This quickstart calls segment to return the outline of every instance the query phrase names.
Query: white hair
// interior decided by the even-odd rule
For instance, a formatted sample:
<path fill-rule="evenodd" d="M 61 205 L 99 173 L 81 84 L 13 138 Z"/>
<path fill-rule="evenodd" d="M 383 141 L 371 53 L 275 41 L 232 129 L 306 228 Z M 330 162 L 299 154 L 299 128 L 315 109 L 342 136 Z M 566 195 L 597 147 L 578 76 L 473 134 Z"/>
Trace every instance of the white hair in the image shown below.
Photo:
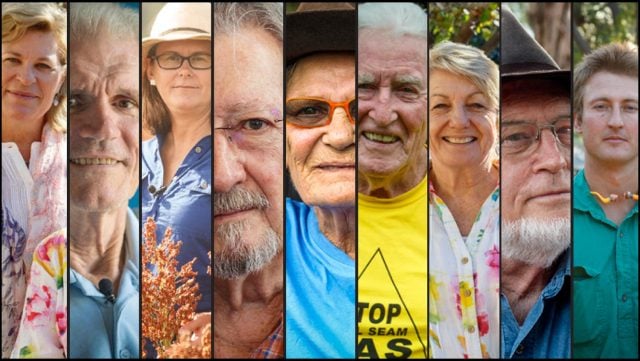
<path fill-rule="evenodd" d="M 424 10 L 419 6 L 413 3 L 366 3 L 358 6 L 358 30 L 369 29 L 383 30 L 399 37 L 405 35 L 415 36 L 426 41 L 428 38 L 428 17 Z"/>
<path fill-rule="evenodd" d="M 571 228 L 570 221 L 564 217 L 560 219 L 547 220 L 535 219 L 522 219 L 512 222 L 508 222 L 503 225 L 501 252 L 505 258 L 521 261 L 531 265 L 547 268 L 570 246 L 571 236 Z"/>
<path fill-rule="evenodd" d="M 70 34 L 71 43 L 80 43 L 86 41 L 93 42 L 98 41 L 106 36 L 110 36 L 113 39 L 139 41 L 139 17 L 138 12 L 132 9 L 124 7 L 116 3 L 70 3 Z"/>

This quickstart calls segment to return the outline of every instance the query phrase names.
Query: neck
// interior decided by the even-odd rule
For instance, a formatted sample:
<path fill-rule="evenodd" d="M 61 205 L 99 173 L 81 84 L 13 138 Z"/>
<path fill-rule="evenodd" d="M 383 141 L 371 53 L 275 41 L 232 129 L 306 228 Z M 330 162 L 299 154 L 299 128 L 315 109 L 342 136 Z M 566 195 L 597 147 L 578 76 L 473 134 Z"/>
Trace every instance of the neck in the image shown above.
<path fill-rule="evenodd" d="M 355 259 L 355 207 L 341 207 L 343 208 L 333 207 L 329 208 L 325 207 L 313 207 L 317 217 L 320 229 L 324 236 L 332 242 L 337 247 L 344 251 L 350 258 Z"/>
<path fill-rule="evenodd" d="M 206 135 L 211 134 L 211 114 L 209 110 L 203 112 L 177 113 L 172 113 L 171 120 L 171 130 L 166 137 L 173 140 L 174 144 L 180 144 L 185 141 L 195 140 L 196 141 L 200 139 Z"/>
<path fill-rule="evenodd" d="M 127 212 L 126 208 L 122 208 L 105 212 L 89 212 L 70 206 L 70 230 L 69 234 L 70 256 L 70 265 L 77 272 L 97 286 L 101 279 L 106 278 L 112 280 L 116 292 L 119 284 L 119 280 L 124 262 L 125 246 L 124 241 Z"/>
<path fill-rule="evenodd" d="M 431 177 L 431 181 L 439 197 L 449 204 L 448 199 L 477 199 L 483 202 L 487 197 L 497 186 L 499 177 L 498 170 L 490 164 L 484 164 L 473 167 L 467 167 L 453 168 L 441 165 L 434 160 L 430 173 Z"/>
<path fill-rule="evenodd" d="M 223 279 L 214 277 L 214 301 L 216 310 L 222 309 L 226 309 L 232 312 L 240 312 L 247 307 L 252 307 L 256 305 L 265 306 L 282 299 L 283 281 L 283 254 L 281 251 L 271 262 L 258 272 L 248 274 L 238 278 L 230 279 Z"/>
<path fill-rule="evenodd" d="M 637 157 L 633 161 L 622 164 L 613 164 L 609 162 L 601 162 L 587 157 L 584 168 L 585 176 L 592 191 L 596 191 L 604 196 L 611 194 L 618 194 L 620 197 L 625 192 L 629 191 L 633 193 L 638 193 L 638 188 Z"/>
<path fill-rule="evenodd" d="M 363 194 L 379 198 L 394 198 L 407 192 L 413 188 L 423 180 L 427 172 L 427 150 L 423 149 L 418 158 L 404 169 L 392 175 L 388 175 L 382 176 L 366 174 L 362 172 L 358 171 L 359 181 L 358 191 Z"/>
<path fill-rule="evenodd" d="M 508 300 L 514 315 L 519 324 L 523 324 L 526 318 L 542 291 L 546 286 L 558 267 L 558 262 L 556 262 L 550 267 L 546 269 L 542 267 L 528 264 L 521 261 L 503 258 L 501 262 L 501 292 Z"/>
<path fill-rule="evenodd" d="M 16 143 L 19 151 L 25 161 L 30 161 L 31 144 L 41 140 L 43 128 L 44 128 L 44 117 L 38 120 L 28 121 L 13 118 L 6 116 L 2 116 L 2 143 L 11 142 Z"/>

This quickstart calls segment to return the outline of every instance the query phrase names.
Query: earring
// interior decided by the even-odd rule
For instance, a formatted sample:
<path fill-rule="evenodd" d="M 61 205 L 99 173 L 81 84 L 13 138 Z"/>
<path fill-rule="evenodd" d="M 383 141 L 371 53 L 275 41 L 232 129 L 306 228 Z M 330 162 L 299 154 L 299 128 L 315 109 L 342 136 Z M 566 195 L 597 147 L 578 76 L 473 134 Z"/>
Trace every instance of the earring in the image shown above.
<path fill-rule="evenodd" d="M 54 107 L 59 105 L 59 94 L 56 93 L 54 96 L 53 101 L 53 105 Z"/>
<path fill-rule="evenodd" d="M 150 78 L 149 83 L 151 86 L 156 86 L 156 82 L 155 79 L 151 79 Z"/>

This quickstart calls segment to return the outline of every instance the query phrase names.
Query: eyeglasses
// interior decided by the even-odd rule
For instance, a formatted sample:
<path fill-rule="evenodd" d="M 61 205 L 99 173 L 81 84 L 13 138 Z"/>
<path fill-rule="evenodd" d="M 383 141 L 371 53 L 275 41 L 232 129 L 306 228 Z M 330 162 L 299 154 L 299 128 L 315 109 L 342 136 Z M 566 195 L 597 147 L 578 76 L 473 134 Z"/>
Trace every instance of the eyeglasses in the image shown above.
<path fill-rule="evenodd" d="M 501 127 L 501 146 L 503 153 L 510 155 L 524 153 L 534 148 L 532 145 L 536 143 L 540 138 L 543 129 L 549 129 L 553 134 L 556 140 L 562 145 L 568 148 L 571 146 L 572 134 L 572 126 L 570 117 L 562 117 L 551 124 L 543 126 L 538 126 L 534 123 L 528 122 L 515 122 L 510 124 L 506 124 Z"/>
<path fill-rule="evenodd" d="M 351 100 L 343 102 L 332 102 L 328 100 L 317 98 L 293 98 L 286 101 L 286 119 L 287 123 L 298 127 L 309 128 L 325 126 L 331 123 L 335 109 L 340 108 L 344 109 L 350 122 L 355 125 L 357 118 L 358 105 L 355 98 Z"/>
<path fill-rule="evenodd" d="M 168 70 L 172 70 L 180 68 L 185 60 L 188 60 L 189 65 L 194 69 L 200 70 L 211 69 L 211 55 L 203 53 L 195 53 L 187 57 L 184 57 L 174 52 L 169 52 L 159 55 L 149 57 L 154 60 L 155 60 L 160 68 Z"/>
<path fill-rule="evenodd" d="M 261 118 L 238 118 L 230 121 L 227 125 L 219 127 L 214 127 L 214 131 L 223 131 L 226 133 L 228 140 L 239 148 L 244 149 L 258 149 L 262 148 L 266 145 L 281 144 L 281 136 L 278 140 L 278 135 L 282 136 L 282 119 L 274 120 L 269 120 Z"/>

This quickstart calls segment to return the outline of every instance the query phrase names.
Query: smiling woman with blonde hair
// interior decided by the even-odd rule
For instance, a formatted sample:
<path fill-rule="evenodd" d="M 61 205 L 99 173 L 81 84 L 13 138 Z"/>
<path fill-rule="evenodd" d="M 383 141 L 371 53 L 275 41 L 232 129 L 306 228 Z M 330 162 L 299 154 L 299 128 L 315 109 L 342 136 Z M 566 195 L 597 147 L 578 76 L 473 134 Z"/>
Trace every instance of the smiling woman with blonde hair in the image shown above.
<path fill-rule="evenodd" d="M 498 130 L 498 66 L 481 51 L 471 46 L 442 41 L 430 51 L 429 143 L 431 156 L 429 194 L 429 331 L 431 348 L 434 358 L 497 358 L 499 354 L 499 207 Z"/>
<path fill-rule="evenodd" d="M 66 226 L 66 163 L 67 159 L 65 78 L 67 46 L 66 41 L 66 11 L 54 3 L 2 3 L 2 246 L 2 358 L 8 357 L 16 340 L 25 296 L 27 278 L 35 246 L 48 235 Z"/>

